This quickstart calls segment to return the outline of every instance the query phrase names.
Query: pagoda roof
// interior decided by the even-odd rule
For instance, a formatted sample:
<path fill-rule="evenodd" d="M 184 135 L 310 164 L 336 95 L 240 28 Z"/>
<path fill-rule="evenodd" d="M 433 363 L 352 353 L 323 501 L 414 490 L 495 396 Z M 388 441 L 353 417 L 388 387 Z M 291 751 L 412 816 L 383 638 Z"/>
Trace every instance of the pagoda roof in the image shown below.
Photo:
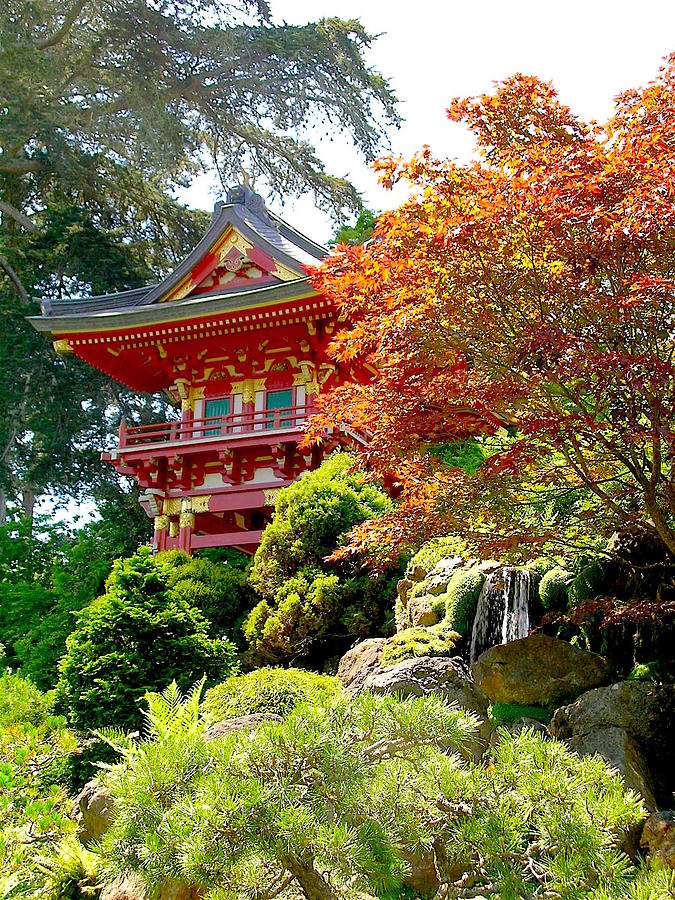
<path fill-rule="evenodd" d="M 37 331 L 59 334 L 84 330 L 113 328 L 206 315 L 233 309 L 262 305 L 314 292 L 309 285 L 305 267 L 315 265 L 326 255 L 327 250 L 298 231 L 266 208 L 263 199 L 244 186 L 228 190 L 225 201 L 216 203 L 210 227 L 196 246 L 167 277 L 160 282 L 139 288 L 81 299 L 61 300 L 41 299 L 42 315 L 28 318 Z M 243 264 L 260 267 L 255 269 L 258 280 L 245 281 L 236 277 L 236 267 Z M 231 287 L 214 281 L 213 274 L 222 265 L 235 274 L 225 274 L 234 281 Z M 214 286 L 202 288 L 209 276 Z"/>

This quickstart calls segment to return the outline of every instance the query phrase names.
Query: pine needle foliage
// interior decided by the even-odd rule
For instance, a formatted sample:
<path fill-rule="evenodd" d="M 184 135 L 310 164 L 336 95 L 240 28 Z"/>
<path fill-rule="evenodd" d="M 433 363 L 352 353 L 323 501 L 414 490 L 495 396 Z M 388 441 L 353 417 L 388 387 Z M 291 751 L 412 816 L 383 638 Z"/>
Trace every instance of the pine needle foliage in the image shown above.
<path fill-rule="evenodd" d="M 643 900 L 645 887 L 667 882 L 649 871 L 637 872 L 617 848 L 620 836 L 645 814 L 640 799 L 625 790 L 619 777 L 598 757 L 578 757 L 563 745 L 527 731 L 515 736 L 504 732 L 481 764 L 464 761 L 457 752 L 472 735 L 476 722 L 440 697 L 342 696 L 297 705 L 283 720 L 206 743 L 197 704 L 199 688 L 183 702 L 175 687 L 161 697 L 150 697 L 145 739 L 127 744 L 122 762 L 112 767 L 106 777 L 115 801 L 116 819 L 101 843 L 110 873 L 137 873 L 150 888 L 169 878 L 197 889 L 211 900 L 251 897 L 270 898 L 288 889 L 312 900 L 329 900 L 366 893 L 381 898 L 399 896 L 413 857 L 431 859 L 447 897 L 551 898 L 613 900 L 628 896 Z"/>

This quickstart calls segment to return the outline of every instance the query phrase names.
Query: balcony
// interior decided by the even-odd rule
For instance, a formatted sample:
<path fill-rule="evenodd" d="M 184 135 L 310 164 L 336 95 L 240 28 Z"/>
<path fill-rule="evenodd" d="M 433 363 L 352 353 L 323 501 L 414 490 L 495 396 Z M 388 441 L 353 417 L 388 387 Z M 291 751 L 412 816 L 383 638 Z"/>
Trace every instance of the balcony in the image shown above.
<path fill-rule="evenodd" d="M 237 446 L 271 438 L 289 438 L 302 430 L 311 411 L 309 406 L 298 406 L 278 409 L 221 415 L 183 421 L 129 427 L 123 422 L 120 427 L 118 453 L 167 448 L 167 445 L 178 444 L 184 449 L 227 442 Z"/>

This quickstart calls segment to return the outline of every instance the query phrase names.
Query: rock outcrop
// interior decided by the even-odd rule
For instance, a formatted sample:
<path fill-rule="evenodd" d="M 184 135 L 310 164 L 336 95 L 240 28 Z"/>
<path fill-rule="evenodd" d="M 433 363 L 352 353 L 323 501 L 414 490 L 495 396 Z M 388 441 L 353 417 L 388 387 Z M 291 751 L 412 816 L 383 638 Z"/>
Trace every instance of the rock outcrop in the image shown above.
<path fill-rule="evenodd" d="M 371 638 L 362 641 L 345 653 L 340 660 L 337 672 L 337 676 L 343 685 L 348 687 L 354 683 L 363 681 L 366 677 L 379 668 L 383 649 L 387 638 Z"/>
<path fill-rule="evenodd" d="M 492 730 L 488 715 L 488 700 L 472 679 L 468 668 L 459 657 L 418 657 L 409 659 L 389 668 L 376 670 L 360 682 L 353 682 L 349 689 L 354 693 L 369 692 L 376 694 L 395 694 L 418 697 L 436 693 L 447 698 L 478 717 L 479 722 L 478 740 L 470 749 L 469 755 L 474 758 L 480 756 L 488 743 Z"/>
<path fill-rule="evenodd" d="M 640 842 L 640 846 L 647 854 L 650 859 L 657 860 L 660 865 L 675 869 L 675 811 L 669 810 L 654 813 L 648 818 L 644 826 Z"/>
<path fill-rule="evenodd" d="M 282 717 L 272 713 L 255 713 L 221 721 L 213 724 L 204 733 L 204 738 L 207 743 L 214 741 L 236 731 L 250 730 L 258 727 L 265 722 L 282 721 Z"/>
<path fill-rule="evenodd" d="M 604 658 L 575 647 L 564 641 L 538 634 L 493 647 L 481 654 L 473 664 L 473 672 L 476 683 L 491 701 L 513 704 L 533 705 L 546 707 L 569 701 L 592 688 L 608 683 L 610 673 L 609 667 Z"/>
<path fill-rule="evenodd" d="M 553 736 L 567 741 L 571 747 L 581 753 L 598 753 L 621 771 L 627 784 L 642 795 L 648 808 L 655 809 L 660 795 L 664 798 L 668 797 L 673 788 L 672 757 L 673 733 L 675 726 L 675 686 L 635 681 L 623 681 L 612 685 L 595 689 L 583 694 L 574 703 L 557 709 L 549 727 Z"/>
<path fill-rule="evenodd" d="M 78 836 L 82 844 L 86 845 L 98 839 L 108 830 L 112 818 L 113 806 L 108 789 L 96 779 L 92 779 L 84 787 L 74 800 L 69 814 L 76 822 L 78 826 Z"/>

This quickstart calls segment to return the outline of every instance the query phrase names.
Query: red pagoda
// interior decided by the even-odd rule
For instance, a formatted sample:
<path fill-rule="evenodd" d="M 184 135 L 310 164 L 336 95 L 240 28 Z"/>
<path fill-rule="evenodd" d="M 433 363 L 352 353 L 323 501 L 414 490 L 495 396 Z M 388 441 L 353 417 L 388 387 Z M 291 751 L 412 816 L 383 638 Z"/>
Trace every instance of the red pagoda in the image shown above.
<path fill-rule="evenodd" d="M 120 428 L 118 448 L 102 455 L 119 473 L 134 478 L 142 489 L 141 503 L 154 521 L 154 545 L 157 550 L 180 548 L 190 553 L 197 548 L 232 546 L 251 551 L 257 546 L 279 490 L 320 463 L 322 456 L 346 437 L 330 434 L 321 449 L 301 450 L 302 431 L 318 392 L 342 380 L 364 377 L 366 372 L 342 371 L 327 356 L 327 347 L 336 324 L 335 310 L 310 284 L 304 267 L 317 264 L 327 252 L 267 209 L 262 198 L 242 186 L 229 191 L 225 202 L 217 203 L 209 230 L 194 249 L 166 279 L 149 287 L 72 301 L 43 301 L 43 315 L 30 320 L 38 331 L 50 333 L 58 353 L 71 353 L 130 388 L 142 392 L 164 391 L 180 409 L 180 419 L 156 425 Z"/>

